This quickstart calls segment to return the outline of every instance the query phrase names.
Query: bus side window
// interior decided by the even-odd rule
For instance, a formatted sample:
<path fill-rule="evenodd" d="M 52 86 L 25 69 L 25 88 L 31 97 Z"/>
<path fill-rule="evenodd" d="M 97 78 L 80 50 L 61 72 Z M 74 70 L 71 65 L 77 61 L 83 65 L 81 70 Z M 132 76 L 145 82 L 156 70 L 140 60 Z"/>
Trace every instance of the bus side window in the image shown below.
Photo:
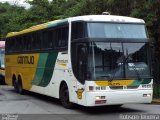
<path fill-rule="evenodd" d="M 31 39 L 31 35 L 29 35 L 31 34 L 27 35 L 27 39 L 28 43 L 27 46 L 27 51 L 30 51 L 31 49 L 31 43 L 32 45 Z"/>
<path fill-rule="evenodd" d="M 56 31 L 56 47 L 59 48 L 60 48 L 61 44 L 61 28 L 58 28 Z"/>
<path fill-rule="evenodd" d="M 63 30 L 60 32 L 62 32 L 61 35 L 62 35 L 61 38 L 61 45 L 62 47 L 66 47 L 68 44 L 68 39 L 69 27 L 67 26 L 61 29 Z"/>
<path fill-rule="evenodd" d="M 30 50 L 34 50 L 35 46 L 34 38 L 34 34 L 32 32 L 31 35 L 30 40 L 31 38 L 30 43 L 31 47 L 30 45 Z"/>
<path fill-rule="evenodd" d="M 23 45 L 24 43 L 23 47 L 23 51 L 27 51 L 28 49 L 28 42 L 26 34 L 24 37 L 23 35 Z"/>
<path fill-rule="evenodd" d="M 13 37 L 11 40 L 10 38 L 10 45 L 9 43 L 10 52 L 13 52 L 15 40 Z"/>
<path fill-rule="evenodd" d="M 43 36 L 42 45 L 43 50 L 47 50 L 48 48 L 48 31 L 44 31 L 46 32 L 43 32 Z"/>
<path fill-rule="evenodd" d="M 53 39 L 55 35 L 54 36 L 55 32 L 53 30 L 49 30 L 51 31 L 48 31 L 48 38 L 49 38 L 48 42 L 49 46 L 48 44 L 49 48 L 49 49 L 53 49 L 55 47 L 53 45 L 54 39 Z"/>
<path fill-rule="evenodd" d="M 42 32 L 39 32 L 38 34 L 38 38 L 39 48 L 40 50 L 44 50 L 42 49 L 43 47 L 43 43 L 42 45 L 43 40 L 43 36 Z"/>
<path fill-rule="evenodd" d="M 37 32 L 33 33 L 32 38 L 33 36 L 33 41 L 32 45 L 33 43 L 33 48 L 31 49 L 36 50 L 40 50 L 40 40 L 39 42 L 40 38 L 39 34 L 40 33 Z"/>
<path fill-rule="evenodd" d="M 16 46 L 17 38 L 15 37 L 12 41 L 12 45 L 11 43 L 12 49 L 11 48 L 12 52 L 15 52 L 16 50 Z"/>
<path fill-rule="evenodd" d="M 57 47 L 60 51 L 61 50 L 65 48 L 67 48 L 68 42 L 68 37 L 69 29 L 68 25 L 66 26 L 61 27 L 56 30 L 56 38 L 55 36 L 56 40 L 56 49 Z"/>
<path fill-rule="evenodd" d="M 18 40 L 18 44 L 20 44 L 16 47 L 18 47 L 18 52 L 22 51 L 23 47 L 23 37 L 19 37 Z"/>

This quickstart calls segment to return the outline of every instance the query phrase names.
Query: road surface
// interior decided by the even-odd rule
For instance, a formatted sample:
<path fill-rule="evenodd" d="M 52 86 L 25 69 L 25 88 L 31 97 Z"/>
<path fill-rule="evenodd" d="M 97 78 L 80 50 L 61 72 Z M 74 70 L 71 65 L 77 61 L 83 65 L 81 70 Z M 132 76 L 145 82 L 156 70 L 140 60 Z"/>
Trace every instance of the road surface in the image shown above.
<path fill-rule="evenodd" d="M 108 106 L 102 107 L 88 108 L 76 105 L 74 109 L 71 109 L 73 110 L 63 108 L 60 101 L 56 99 L 42 95 L 36 94 L 37 93 L 28 92 L 24 95 L 19 94 L 14 91 L 13 87 L 5 86 L 0 86 L 0 120 L 6 120 L 3 118 L 8 117 L 15 117 L 15 120 L 19 119 L 26 120 L 35 120 L 35 118 L 38 120 L 51 120 L 49 119 L 56 120 L 95 120 L 99 119 L 103 120 L 128 120 L 132 118 L 133 119 L 144 119 L 148 114 L 148 117 L 153 117 L 155 116 L 155 119 L 158 119 L 158 116 L 155 115 L 158 115 L 160 120 L 160 105 L 146 104 L 126 104 L 119 108 L 115 108 L 107 107 Z"/>

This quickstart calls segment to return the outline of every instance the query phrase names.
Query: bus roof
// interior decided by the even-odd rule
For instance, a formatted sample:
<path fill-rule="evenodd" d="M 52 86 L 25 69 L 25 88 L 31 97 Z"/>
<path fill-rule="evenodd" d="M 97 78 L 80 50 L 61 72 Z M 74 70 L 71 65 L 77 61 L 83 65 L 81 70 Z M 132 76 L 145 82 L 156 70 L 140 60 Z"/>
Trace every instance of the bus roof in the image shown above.
<path fill-rule="evenodd" d="M 16 32 L 12 32 L 8 33 L 6 37 L 11 37 L 24 34 L 27 33 L 29 33 L 35 31 L 40 30 L 51 27 L 56 26 L 59 24 L 66 22 L 66 19 L 62 19 L 64 20 L 57 20 L 48 22 L 43 24 L 38 24 L 40 25 L 33 26 L 27 29 L 21 30 L 23 31 Z"/>
<path fill-rule="evenodd" d="M 0 48 L 5 48 L 5 41 L 0 41 Z"/>
<path fill-rule="evenodd" d="M 144 24 L 145 23 L 144 20 L 130 17 L 123 16 L 109 15 L 85 15 L 87 16 L 82 16 L 72 17 L 68 19 L 71 21 L 89 21 L 93 22 L 91 21 L 96 22 L 96 21 L 103 22 L 116 22 L 120 23 L 118 22 L 125 23 L 140 23 Z"/>
<path fill-rule="evenodd" d="M 31 32 L 44 29 L 47 28 L 48 28 L 59 25 L 59 24 L 64 23 L 68 21 L 86 21 L 95 22 L 93 21 L 97 22 L 95 21 L 104 22 L 114 22 L 129 23 L 143 23 L 143 24 L 145 23 L 144 20 L 135 18 L 121 16 L 109 15 L 85 15 L 87 16 L 82 16 L 72 17 L 65 19 L 52 21 L 42 24 L 38 24 L 40 25 L 33 26 L 27 29 L 17 32 L 11 32 L 7 34 L 7 37 L 11 37 L 15 36 L 20 35 Z"/>

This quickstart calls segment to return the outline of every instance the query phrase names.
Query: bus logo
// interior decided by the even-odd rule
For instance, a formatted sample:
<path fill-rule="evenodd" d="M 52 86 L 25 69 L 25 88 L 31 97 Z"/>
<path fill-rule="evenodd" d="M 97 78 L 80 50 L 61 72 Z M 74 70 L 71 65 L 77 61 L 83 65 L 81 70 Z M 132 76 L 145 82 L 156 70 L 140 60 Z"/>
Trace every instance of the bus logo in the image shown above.
<path fill-rule="evenodd" d="M 17 63 L 20 64 L 34 64 L 34 56 L 18 56 L 17 59 Z"/>
<path fill-rule="evenodd" d="M 82 89 L 79 89 L 76 91 L 78 99 L 82 99 L 82 94 L 84 91 L 83 87 Z"/>

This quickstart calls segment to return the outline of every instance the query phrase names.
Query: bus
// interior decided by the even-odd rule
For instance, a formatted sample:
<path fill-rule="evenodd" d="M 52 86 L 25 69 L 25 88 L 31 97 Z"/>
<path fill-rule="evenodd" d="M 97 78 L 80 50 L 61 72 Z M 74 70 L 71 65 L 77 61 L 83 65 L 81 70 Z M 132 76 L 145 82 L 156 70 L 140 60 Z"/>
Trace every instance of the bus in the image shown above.
<path fill-rule="evenodd" d="M 4 62 L 5 48 L 5 41 L 0 41 L 0 84 L 5 84 L 4 75 L 5 77 L 5 70 L 4 72 L 5 68 Z"/>
<path fill-rule="evenodd" d="M 22 31 L 9 33 L 6 37 L 6 48 L 5 55 L 6 69 L 5 77 L 7 85 L 13 85 L 15 89 L 18 93 L 23 93 L 24 89 L 30 91 L 60 99 L 64 108 L 70 108 L 75 104 L 86 106 L 97 106 L 112 105 L 119 106 L 128 103 L 151 103 L 153 92 L 153 81 L 151 73 L 151 68 L 149 44 L 149 38 L 144 20 L 130 17 L 110 15 L 88 15 L 82 16 L 72 17 L 60 20 L 57 20 L 31 27 Z"/>

